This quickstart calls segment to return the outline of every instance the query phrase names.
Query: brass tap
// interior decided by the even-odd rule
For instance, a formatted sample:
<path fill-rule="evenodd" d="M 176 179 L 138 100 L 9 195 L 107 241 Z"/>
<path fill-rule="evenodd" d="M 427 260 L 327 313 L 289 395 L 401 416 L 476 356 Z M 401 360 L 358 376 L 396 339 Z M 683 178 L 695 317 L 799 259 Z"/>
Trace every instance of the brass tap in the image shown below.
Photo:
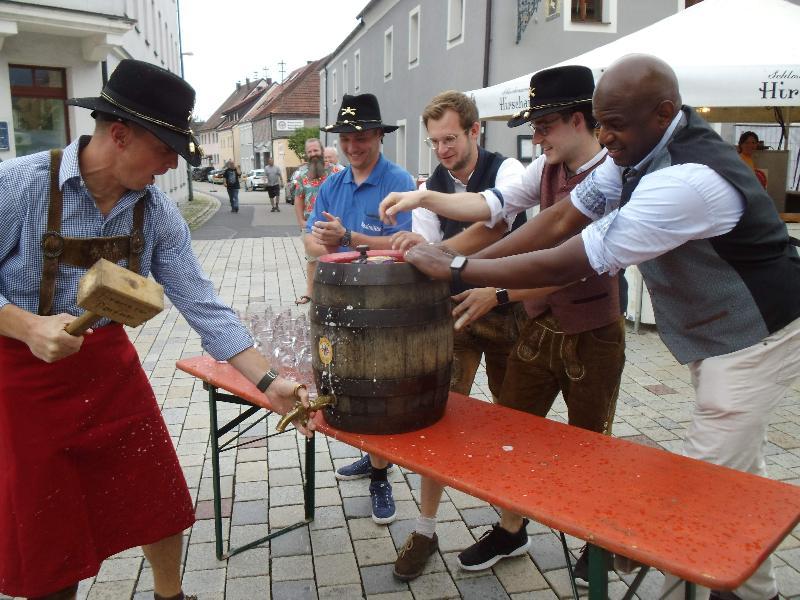
<path fill-rule="evenodd" d="M 281 418 L 276 426 L 276 430 L 281 433 L 285 431 L 286 427 L 295 419 L 300 418 L 302 424 L 305 425 L 309 418 L 309 413 L 317 411 L 328 405 L 333 406 L 337 403 L 334 394 L 321 394 L 310 403 L 308 407 L 304 406 L 299 400 L 295 403 L 294 408 Z"/>

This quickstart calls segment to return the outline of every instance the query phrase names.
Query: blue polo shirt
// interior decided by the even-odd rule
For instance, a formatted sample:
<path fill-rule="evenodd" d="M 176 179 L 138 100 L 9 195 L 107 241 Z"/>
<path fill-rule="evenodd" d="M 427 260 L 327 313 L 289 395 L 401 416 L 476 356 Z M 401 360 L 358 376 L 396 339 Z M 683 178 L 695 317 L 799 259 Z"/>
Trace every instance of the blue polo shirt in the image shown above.
<path fill-rule="evenodd" d="M 380 203 L 389 193 L 411 191 L 416 189 L 414 182 L 409 173 L 397 165 L 385 159 L 381 153 L 374 168 L 366 180 L 357 186 L 353 179 L 351 167 L 328 177 L 320 188 L 314 207 L 307 220 L 306 231 L 310 233 L 314 221 L 328 221 L 321 213 L 327 212 L 340 218 L 344 226 L 352 231 L 371 236 L 389 236 L 399 231 L 411 231 L 411 212 L 403 212 L 397 215 L 397 222 L 394 226 L 385 225 L 378 216 Z M 338 252 L 351 251 L 353 249 L 341 246 Z"/>

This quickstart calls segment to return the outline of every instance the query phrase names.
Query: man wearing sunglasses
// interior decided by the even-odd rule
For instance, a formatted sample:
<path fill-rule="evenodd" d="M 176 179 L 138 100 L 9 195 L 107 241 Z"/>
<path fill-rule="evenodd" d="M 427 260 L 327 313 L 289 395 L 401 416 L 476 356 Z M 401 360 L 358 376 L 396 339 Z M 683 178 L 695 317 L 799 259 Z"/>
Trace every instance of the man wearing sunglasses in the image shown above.
<path fill-rule="evenodd" d="M 461 300 L 454 312 L 460 322 L 474 322 L 500 303 L 524 299 L 525 311 L 519 311 L 520 328 L 517 342 L 507 357 L 505 374 L 498 403 L 544 417 L 548 413 L 560 391 L 564 395 L 570 424 L 610 435 L 624 360 L 624 323 L 620 316 L 618 278 L 595 275 L 563 290 L 548 288 L 541 290 L 499 290 L 495 287 L 471 289 L 455 299 Z M 548 221 L 546 236 L 560 242 L 561 232 L 590 222 L 569 202 L 560 201 L 606 159 L 606 152 L 595 138 L 591 104 L 594 82 L 591 70 L 578 65 L 541 70 L 530 81 L 530 107 L 515 115 L 507 124 L 512 128 L 527 123 L 533 131 L 533 143 L 541 145 L 542 155 L 529 165 L 521 179 L 496 185 L 482 192 L 446 195 L 423 191 L 388 196 L 380 207 L 391 221 L 393 211 L 413 209 L 415 216 L 420 206 L 450 218 L 476 221 L 487 218 L 487 224 L 477 223 L 445 244 L 456 253 L 469 254 L 486 245 L 472 243 L 485 237 L 490 227 L 514 220 L 515 216 L 538 204 L 543 212 L 534 221 Z M 525 554 L 530 544 L 526 530 L 527 519 L 503 510 L 500 523 L 457 557 L 462 569 L 475 571 L 489 568 L 503 558 Z M 520 238 L 531 225 L 526 223 L 517 232 L 476 255 L 504 256 L 513 252 L 501 251 L 511 238 Z M 583 552 L 575 568 L 577 581 L 585 584 L 588 576 L 587 554 Z M 426 495 L 423 484 L 423 516 Z"/>

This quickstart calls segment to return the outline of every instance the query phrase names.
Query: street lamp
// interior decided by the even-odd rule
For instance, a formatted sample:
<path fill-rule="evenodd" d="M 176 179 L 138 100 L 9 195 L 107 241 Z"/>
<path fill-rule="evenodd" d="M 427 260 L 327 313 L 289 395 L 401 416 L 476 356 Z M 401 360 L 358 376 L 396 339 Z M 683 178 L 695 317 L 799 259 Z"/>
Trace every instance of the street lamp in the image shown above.
<path fill-rule="evenodd" d="M 182 46 L 182 30 L 180 16 L 180 0 L 176 0 L 176 6 L 178 26 L 179 42 L 180 68 L 181 72 L 180 75 L 182 79 L 185 79 L 184 70 L 184 63 L 183 59 L 184 55 L 193 56 L 193 52 L 184 52 Z M 193 201 L 193 184 L 191 167 L 188 162 L 186 162 L 188 190 L 188 201 Z"/>

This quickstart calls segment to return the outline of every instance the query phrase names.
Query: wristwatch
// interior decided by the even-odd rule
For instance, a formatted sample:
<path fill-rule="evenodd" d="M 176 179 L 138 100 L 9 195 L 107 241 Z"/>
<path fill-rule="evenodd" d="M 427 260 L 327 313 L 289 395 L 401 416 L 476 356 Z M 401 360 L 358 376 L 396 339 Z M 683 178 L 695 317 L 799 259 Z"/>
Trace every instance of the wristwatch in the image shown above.
<path fill-rule="evenodd" d="M 265 392 L 267 389 L 274 381 L 274 380 L 280 375 L 271 368 L 262 378 L 256 385 L 257 389 L 262 392 Z"/>
<path fill-rule="evenodd" d="M 452 283 L 458 285 L 462 285 L 461 276 L 461 272 L 465 267 L 467 263 L 467 257 L 463 256 L 457 256 L 453 258 L 450 264 L 451 277 Z"/>
<path fill-rule="evenodd" d="M 352 243 L 352 232 L 350 229 L 346 229 L 344 234 L 341 238 L 339 242 L 340 246 L 350 247 Z"/>
<path fill-rule="evenodd" d="M 509 295 L 507 290 L 502 288 L 497 288 L 495 292 L 498 306 L 501 306 L 510 303 Z"/>

